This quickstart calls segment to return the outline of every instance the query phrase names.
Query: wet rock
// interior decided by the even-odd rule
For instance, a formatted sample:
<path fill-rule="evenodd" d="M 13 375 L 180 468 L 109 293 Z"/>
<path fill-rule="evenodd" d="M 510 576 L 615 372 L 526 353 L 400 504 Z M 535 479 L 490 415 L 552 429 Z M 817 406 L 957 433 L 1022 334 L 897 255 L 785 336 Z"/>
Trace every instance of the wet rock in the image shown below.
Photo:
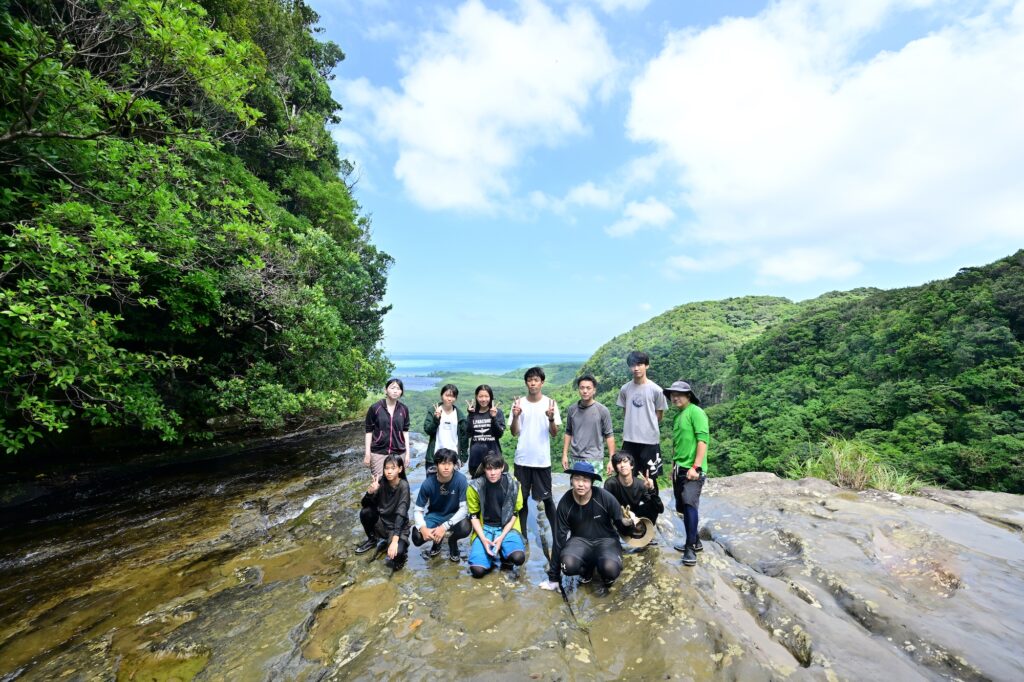
<path fill-rule="evenodd" d="M 464 565 L 411 548 L 407 567 L 393 574 L 379 557 L 353 553 L 363 534 L 358 522 L 359 499 L 366 483 L 358 445 L 321 433 L 309 443 L 289 442 L 290 465 L 258 478 L 244 470 L 201 482 L 201 493 L 188 498 L 189 484 L 177 480 L 149 484 L 144 497 L 80 521 L 56 519 L 3 541 L 0 572 L 0 679 L 489 679 L 584 680 L 641 679 L 801 680 L 866 679 L 1024 679 L 1019 652 L 1024 619 L 1016 605 L 1024 595 L 1024 502 L 1017 496 L 928 490 L 916 497 L 873 492 L 854 493 L 814 479 L 790 482 L 762 472 L 708 481 L 701 507 L 703 547 L 696 568 L 685 568 L 671 546 L 681 539 L 682 523 L 671 511 L 657 523 L 660 546 L 626 554 L 622 576 L 610 590 L 565 578 L 563 595 L 536 588 L 545 575 L 546 518 L 531 500 L 528 561 L 523 567 L 473 579 Z M 424 472 L 419 466 L 409 474 L 414 491 Z M 415 438 L 414 464 L 420 461 L 425 443 Z M 566 478 L 556 474 L 557 494 L 565 492 Z"/>

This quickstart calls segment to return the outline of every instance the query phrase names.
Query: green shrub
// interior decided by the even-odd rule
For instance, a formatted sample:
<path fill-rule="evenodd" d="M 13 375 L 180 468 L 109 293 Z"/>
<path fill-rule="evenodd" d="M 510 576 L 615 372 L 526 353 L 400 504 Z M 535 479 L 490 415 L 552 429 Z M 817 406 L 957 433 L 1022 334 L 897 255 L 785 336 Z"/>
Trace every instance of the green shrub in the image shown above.
<path fill-rule="evenodd" d="M 793 462 L 785 473 L 791 478 L 813 477 L 827 480 L 838 486 L 855 490 L 875 489 L 910 495 L 925 484 L 919 479 L 911 474 L 898 471 L 884 461 L 868 443 L 835 437 L 826 439 L 818 456 L 799 462 Z"/>

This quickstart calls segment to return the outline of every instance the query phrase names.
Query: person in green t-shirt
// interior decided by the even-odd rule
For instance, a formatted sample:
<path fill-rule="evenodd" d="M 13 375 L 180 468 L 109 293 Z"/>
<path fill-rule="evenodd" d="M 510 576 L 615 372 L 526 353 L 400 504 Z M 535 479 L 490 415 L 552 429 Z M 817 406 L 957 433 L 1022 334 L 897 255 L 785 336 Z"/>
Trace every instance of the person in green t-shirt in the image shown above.
<path fill-rule="evenodd" d="M 676 550 L 683 552 L 682 564 L 689 566 L 697 564 L 696 553 L 703 549 L 698 536 L 698 511 L 700 496 L 706 476 L 703 470 L 706 461 L 710 436 L 707 416 L 699 406 L 700 402 L 689 384 L 684 381 L 677 381 L 663 391 L 669 401 L 679 410 L 673 422 L 673 456 L 672 479 L 677 512 L 683 516 L 686 537 L 685 544 L 674 546 Z"/>

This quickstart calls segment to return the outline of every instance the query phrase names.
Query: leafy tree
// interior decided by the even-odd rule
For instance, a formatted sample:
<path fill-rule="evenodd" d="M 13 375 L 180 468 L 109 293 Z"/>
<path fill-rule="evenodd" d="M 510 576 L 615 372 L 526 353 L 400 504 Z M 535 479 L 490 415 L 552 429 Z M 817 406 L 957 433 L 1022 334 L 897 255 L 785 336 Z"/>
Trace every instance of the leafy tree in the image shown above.
<path fill-rule="evenodd" d="M 325 79 L 343 55 L 336 46 L 313 39 L 316 15 L 301 2 L 209 3 L 210 12 L 193 2 L 154 3 L 141 0 L 72 0 L 68 2 L 0 2 L 0 98 L 0 241 L 0 358 L 2 409 L 0 446 L 17 453 L 43 435 L 78 425 L 136 426 L 172 440 L 195 429 L 199 420 L 229 411 L 269 427 L 296 419 L 333 417 L 352 410 L 391 367 L 378 348 L 389 257 L 369 243 L 369 224 L 346 186 L 346 169 L 325 126 L 339 119 Z"/>

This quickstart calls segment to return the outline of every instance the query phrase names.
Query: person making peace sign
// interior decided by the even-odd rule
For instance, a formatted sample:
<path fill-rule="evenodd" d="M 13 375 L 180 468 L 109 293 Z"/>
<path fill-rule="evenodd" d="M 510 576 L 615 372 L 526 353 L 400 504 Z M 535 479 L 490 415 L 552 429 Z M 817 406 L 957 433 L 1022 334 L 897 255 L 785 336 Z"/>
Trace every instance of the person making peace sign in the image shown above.
<path fill-rule="evenodd" d="M 562 422 L 557 403 L 542 394 L 545 374 L 541 367 L 532 367 L 525 372 L 524 379 L 528 395 L 524 398 L 516 398 L 512 408 L 511 433 L 518 438 L 514 461 L 515 465 L 514 476 L 521 484 L 523 497 L 531 496 L 536 501 L 544 501 L 544 511 L 553 533 L 555 526 L 555 506 L 552 499 L 551 437 L 556 436 Z M 524 504 L 520 512 L 520 523 L 525 537 L 527 527 L 528 505 Z"/>

